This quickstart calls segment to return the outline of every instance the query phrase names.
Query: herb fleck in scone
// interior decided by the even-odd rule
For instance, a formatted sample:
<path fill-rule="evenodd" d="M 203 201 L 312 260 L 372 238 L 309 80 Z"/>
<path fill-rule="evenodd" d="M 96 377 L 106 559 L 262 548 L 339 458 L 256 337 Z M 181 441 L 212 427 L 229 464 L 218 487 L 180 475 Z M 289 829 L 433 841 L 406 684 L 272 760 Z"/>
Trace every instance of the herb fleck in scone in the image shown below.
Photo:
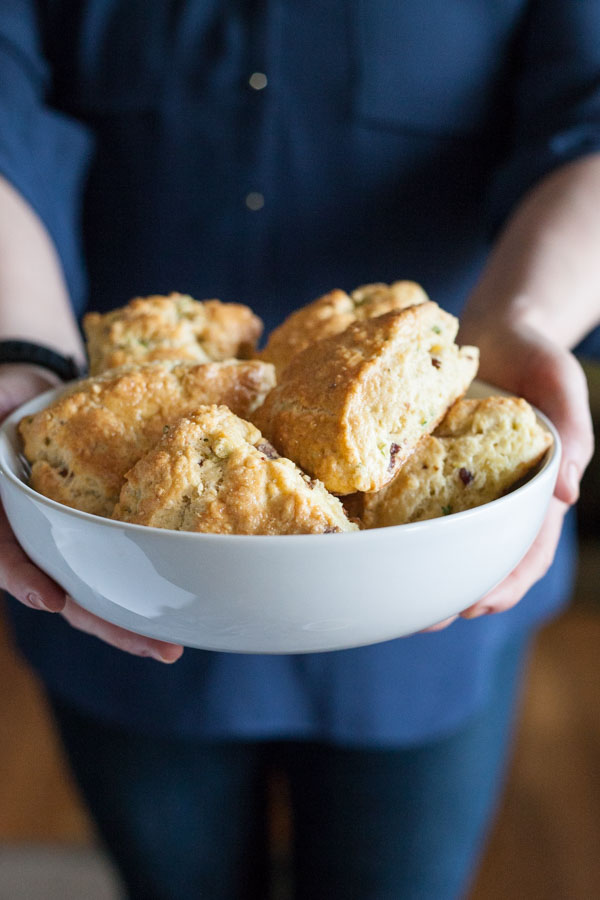
<path fill-rule="evenodd" d="M 92 375 L 127 364 L 161 360 L 188 360 L 202 362 L 232 358 L 250 358 L 262 331 L 262 322 L 247 306 L 235 303 L 223 303 L 218 300 L 197 301 L 188 296 L 174 293 L 168 296 L 159 295 L 134 299 L 124 307 L 102 314 L 91 312 L 84 317 L 83 323 Z"/>
<path fill-rule="evenodd" d="M 59 502 L 77 509 L 104 516 L 110 516 L 119 496 L 125 474 L 162 436 L 164 427 L 205 403 L 224 403 L 241 416 L 247 417 L 262 401 L 275 382 L 274 368 L 269 364 L 258 361 L 230 360 L 203 364 L 159 362 L 116 370 L 79 382 L 46 409 L 21 421 L 18 427 L 24 443 L 24 452 L 32 467 L 30 486 L 39 492 Z"/>
<path fill-rule="evenodd" d="M 394 481 L 379 492 L 362 496 L 362 522 L 367 529 L 429 519 L 468 509 L 497 499 L 511 488 L 538 464 L 551 444 L 553 438 L 538 422 L 532 409 L 524 399 L 491 397 L 481 400 L 463 399 L 456 402 L 434 434 L 423 438 Z M 352 508 L 354 514 L 359 512 L 355 504 Z"/>
<path fill-rule="evenodd" d="M 356 321 L 361 321 L 427 301 L 428 297 L 419 285 L 410 281 L 399 281 L 390 285 L 379 283 L 364 285 L 354 290 L 350 295 L 339 289 L 334 290 L 291 314 L 280 326 L 274 329 L 260 358 L 274 364 L 279 375 L 284 370 L 293 356 L 318 340 L 339 334 Z"/>
<path fill-rule="evenodd" d="M 281 458 L 253 425 L 239 418 L 224 406 L 205 406 L 168 428 L 160 443 L 140 460 L 129 472 L 113 517 L 119 520 L 168 529 L 225 534 L 250 534 L 261 535 L 326 533 L 356 531 L 358 526 L 348 520 L 338 499 L 329 494 L 320 483 L 309 478 L 288 459 Z"/>
<path fill-rule="evenodd" d="M 453 402 L 465 392 L 475 375 L 478 367 L 478 349 L 473 347 L 460 348 L 454 343 L 459 321 L 430 301 L 419 305 L 350 325 L 343 333 L 317 342 L 296 355 L 284 372 L 279 383 L 252 419 L 281 453 L 293 460 L 305 471 L 322 481 L 330 492 L 342 495 L 357 491 L 368 492 L 380 490 L 393 477 L 424 434 L 433 431 Z"/>

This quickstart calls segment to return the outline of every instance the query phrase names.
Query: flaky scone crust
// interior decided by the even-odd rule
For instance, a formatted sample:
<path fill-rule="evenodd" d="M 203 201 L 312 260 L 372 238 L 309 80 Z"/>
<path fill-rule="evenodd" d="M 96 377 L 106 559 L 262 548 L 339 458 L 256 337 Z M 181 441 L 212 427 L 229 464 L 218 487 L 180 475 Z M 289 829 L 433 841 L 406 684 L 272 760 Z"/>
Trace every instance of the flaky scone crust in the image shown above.
<path fill-rule="evenodd" d="M 262 330 L 262 322 L 247 306 L 235 303 L 224 303 L 215 299 L 197 301 L 186 295 L 174 293 L 167 296 L 156 295 L 134 299 L 125 306 L 103 314 L 91 312 L 84 317 L 83 323 L 92 375 L 127 364 L 161 360 L 187 360 L 200 362 L 251 357 Z"/>
<path fill-rule="evenodd" d="M 262 535 L 327 533 L 358 530 L 356 524 L 349 522 L 339 501 L 327 492 L 320 483 L 309 478 L 289 460 L 280 457 L 252 424 L 239 418 L 224 406 L 205 406 L 170 427 L 158 445 L 141 458 L 129 472 L 113 517 L 120 520 L 150 526 L 197 532 Z"/>
<path fill-rule="evenodd" d="M 119 496 L 125 473 L 161 438 L 164 427 L 205 403 L 223 403 L 245 418 L 261 403 L 276 381 L 272 365 L 257 361 L 230 360 L 203 364 L 158 362 L 116 370 L 77 383 L 45 410 L 23 419 L 19 426 L 26 456 L 32 465 L 31 486 L 41 493 L 70 507 L 104 516 L 110 516 Z"/>
<path fill-rule="evenodd" d="M 425 436 L 393 481 L 377 493 L 362 496 L 362 512 L 354 502 L 351 509 L 354 515 L 360 514 L 365 528 L 382 527 L 429 519 L 472 508 L 497 499 L 528 474 L 540 461 L 552 442 L 552 437 L 538 422 L 533 410 L 525 400 L 516 398 L 490 397 L 482 400 L 462 399 L 456 402 L 433 435 Z"/>
<path fill-rule="evenodd" d="M 443 417 L 451 404 L 466 391 L 477 371 L 479 351 L 471 347 L 458 348 L 454 341 L 459 321 L 430 301 L 353 324 L 341 334 L 318 341 L 295 356 L 283 373 L 281 380 L 252 418 L 281 454 L 292 459 L 309 474 L 320 479 L 330 491 L 339 495 L 380 490 L 393 476 L 412 451 L 423 434 L 431 432 Z"/>
<path fill-rule="evenodd" d="M 341 333 L 354 322 L 375 317 L 427 301 L 427 295 L 419 285 L 411 281 L 398 281 L 389 285 L 382 283 L 364 285 L 352 291 L 350 295 L 337 288 L 294 312 L 279 326 L 272 331 L 260 358 L 274 364 L 279 375 L 284 370 L 294 356 L 316 341 Z"/>

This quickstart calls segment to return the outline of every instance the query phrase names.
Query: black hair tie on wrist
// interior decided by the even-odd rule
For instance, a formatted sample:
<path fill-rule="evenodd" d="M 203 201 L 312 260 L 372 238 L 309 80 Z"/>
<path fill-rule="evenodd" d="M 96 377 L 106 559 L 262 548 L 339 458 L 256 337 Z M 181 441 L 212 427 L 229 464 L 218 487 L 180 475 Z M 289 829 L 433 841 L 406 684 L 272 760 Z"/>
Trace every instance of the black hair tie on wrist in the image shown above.
<path fill-rule="evenodd" d="M 22 340 L 0 340 L 0 363 L 26 363 L 43 367 L 56 374 L 64 381 L 69 381 L 80 377 L 86 373 L 78 364 L 73 357 L 67 357 L 45 346 Z"/>

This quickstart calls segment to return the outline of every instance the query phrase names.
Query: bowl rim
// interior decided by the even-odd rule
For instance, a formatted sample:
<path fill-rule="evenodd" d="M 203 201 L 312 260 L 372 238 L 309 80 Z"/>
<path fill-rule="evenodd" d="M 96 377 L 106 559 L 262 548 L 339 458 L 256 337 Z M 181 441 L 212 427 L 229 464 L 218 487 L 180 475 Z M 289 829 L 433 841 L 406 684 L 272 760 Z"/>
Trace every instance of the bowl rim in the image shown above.
<path fill-rule="evenodd" d="M 17 433 L 18 422 L 29 413 L 28 408 L 45 400 L 49 400 L 75 385 L 78 381 L 71 381 L 37 395 L 13 410 L 0 425 L 0 480 L 3 476 L 21 493 L 34 503 L 40 503 L 55 511 L 102 527 L 122 529 L 138 533 L 176 537 L 180 540 L 201 541 L 259 541 L 264 545 L 267 538 L 269 545 L 283 540 L 300 542 L 311 541 L 324 535 L 317 534 L 263 535 L 231 534 L 181 531 L 115 520 L 73 508 L 45 496 L 29 486 L 9 464 L 7 450 L 16 451 L 10 432 Z M 364 542 L 367 535 L 372 540 L 392 532 L 405 534 L 426 529 L 440 529 L 450 527 L 459 520 L 485 515 L 490 509 L 513 502 L 524 492 L 543 479 L 556 479 L 562 450 L 561 440 L 556 428 L 549 418 L 530 403 L 538 420 L 553 437 L 553 444 L 548 449 L 535 474 L 523 484 L 501 497 L 469 509 L 430 519 L 416 522 L 348 532 L 335 533 L 336 540 L 360 540 Z M 476 387 L 496 396 L 514 397 L 515 395 L 486 382 L 476 379 L 473 383 Z M 481 396 L 492 396 L 487 393 Z"/>

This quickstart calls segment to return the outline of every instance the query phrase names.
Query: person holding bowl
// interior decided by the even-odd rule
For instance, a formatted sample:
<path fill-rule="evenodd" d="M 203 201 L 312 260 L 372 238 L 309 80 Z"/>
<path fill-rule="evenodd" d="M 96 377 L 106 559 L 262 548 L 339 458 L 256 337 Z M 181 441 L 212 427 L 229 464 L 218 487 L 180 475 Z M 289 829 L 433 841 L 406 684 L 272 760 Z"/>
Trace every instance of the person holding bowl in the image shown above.
<path fill-rule="evenodd" d="M 464 896 L 497 800 L 524 660 L 533 634 L 568 599 L 574 553 L 572 520 L 564 515 L 577 499 L 580 480 L 593 450 L 585 377 L 572 351 L 593 329 L 600 318 L 600 2 L 456 2 L 280 4 L 90 0 L 82 4 L 17 0 L 0 11 L 0 336 L 32 344 L 30 360 L 0 368 L 0 410 L 3 416 L 56 381 L 56 354 L 85 362 L 77 321 L 86 308 L 105 311 L 137 295 L 175 290 L 247 303 L 271 328 L 294 309 L 331 287 L 408 277 L 420 283 L 443 308 L 461 315 L 460 341 L 481 347 L 481 377 L 532 402 L 550 417 L 562 435 L 563 455 L 554 497 L 537 540 L 516 570 L 486 597 L 434 632 L 352 650 L 296 657 L 231 655 L 186 649 L 126 632 L 84 610 L 27 559 L 3 522 L 0 585 L 13 596 L 9 609 L 18 645 L 43 681 L 73 768 L 101 834 L 132 898 L 266 897 L 265 780 L 273 766 L 287 773 L 294 819 L 297 897 L 449 899 Z"/>

